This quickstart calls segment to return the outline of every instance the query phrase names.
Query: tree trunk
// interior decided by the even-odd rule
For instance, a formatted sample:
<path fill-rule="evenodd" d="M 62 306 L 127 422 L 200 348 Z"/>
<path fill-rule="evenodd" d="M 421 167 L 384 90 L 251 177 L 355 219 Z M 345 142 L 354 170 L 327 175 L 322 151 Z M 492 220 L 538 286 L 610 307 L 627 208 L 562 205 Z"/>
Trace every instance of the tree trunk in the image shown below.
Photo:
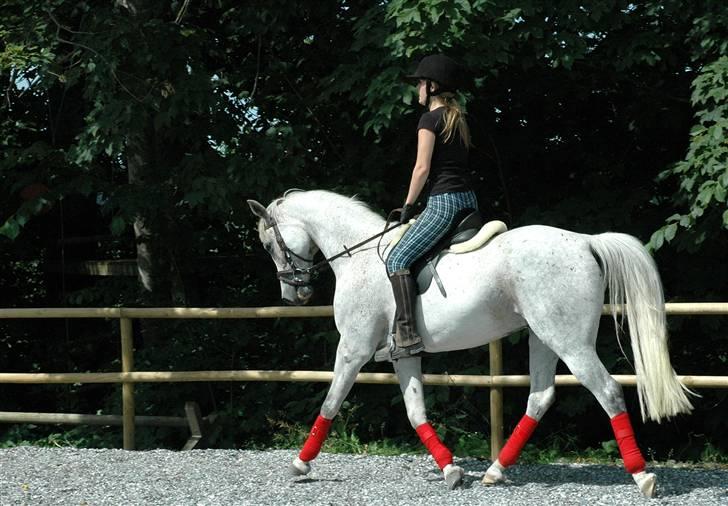
<path fill-rule="evenodd" d="M 133 225 L 136 243 L 138 272 L 141 285 L 150 296 L 150 303 L 162 305 L 184 305 L 186 301 L 184 286 L 175 258 L 175 240 L 166 201 L 162 200 L 135 217 Z M 157 187 L 161 181 L 165 172 L 160 164 L 168 162 L 162 157 L 155 156 L 160 150 L 157 141 L 150 111 L 145 111 L 139 121 L 140 128 L 126 137 L 126 156 L 129 184 L 139 186 L 139 193 L 144 193 L 150 186 Z M 131 16 L 141 24 L 145 16 L 150 16 L 155 3 L 146 0 L 117 0 L 117 5 L 126 8 Z M 136 69 L 138 75 L 143 75 L 145 69 Z M 132 60 L 130 67 L 135 67 Z M 145 33 L 140 29 L 139 34 Z"/>
<path fill-rule="evenodd" d="M 170 236 L 170 219 L 164 207 L 165 202 L 158 202 L 160 206 L 154 216 L 140 214 L 135 217 L 133 225 L 137 252 L 137 267 L 140 281 L 145 291 L 149 293 L 152 303 L 164 305 L 183 305 L 187 302 L 181 274 L 174 261 L 174 238 Z M 154 135 L 147 133 L 128 136 L 127 141 L 126 154 L 129 184 L 139 186 L 140 193 L 145 191 L 146 185 L 156 183 L 154 175 Z"/>

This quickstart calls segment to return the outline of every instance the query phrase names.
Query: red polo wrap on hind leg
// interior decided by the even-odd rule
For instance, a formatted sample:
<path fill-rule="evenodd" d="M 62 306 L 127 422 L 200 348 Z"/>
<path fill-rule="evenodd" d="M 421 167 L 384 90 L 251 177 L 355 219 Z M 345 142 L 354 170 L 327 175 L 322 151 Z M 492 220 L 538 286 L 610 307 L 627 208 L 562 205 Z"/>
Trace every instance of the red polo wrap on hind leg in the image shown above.
<path fill-rule="evenodd" d="M 302 461 L 307 462 L 311 461 L 318 455 L 323 444 L 326 438 L 332 422 L 331 420 L 319 415 L 313 425 L 309 435 L 299 455 L 299 457 Z"/>
<path fill-rule="evenodd" d="M 434 429 L 430 424 L 426 422 L 417 427 L 416 431 L 420 439 L 434 458 L 437 464 L 441 470 L 453 462 L 453 456 L 449 449 L 442 443 Z"/>
<path fill-rule="evenodd" d="M 507 467 L 514 464 L 517 460 L 523 448 L 533 433 L 539 422 L 527 415 L 524 415 L 512 433 L 503 449 L 499 452 L 498 460 L 502 466 Z"/>
<path fill-rule="evenodd" d="M 611 418 L 611 423 L 620 452 L 623 459 L 625 468 L 631 475 L 645 470 L 646 464 L 644 459 L 637 445 L 633 429 L 628 415 L 625 411 Z"/>

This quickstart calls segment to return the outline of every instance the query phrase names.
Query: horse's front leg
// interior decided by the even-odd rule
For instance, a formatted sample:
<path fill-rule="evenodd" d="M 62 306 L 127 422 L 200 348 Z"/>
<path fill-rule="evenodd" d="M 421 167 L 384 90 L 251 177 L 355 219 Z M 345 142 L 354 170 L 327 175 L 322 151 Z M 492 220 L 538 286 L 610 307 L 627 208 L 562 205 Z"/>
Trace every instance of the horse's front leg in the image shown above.
<path fill-rule="evenodd" d="M 464 472 L 460 467 L 454 465 L 452 453 L 441 441 L 431 424 L 427 422 L 422 379 L 421 360 L 418 356 L 394 361 L 394 366 L 404 398 L 408 418 L 412 426 L 443 472 L 448 488 L 453 489 L 462 483 Z"/>
<path fill-rule="evenodd" d="M 298 476 L 307 474 L 311 470 L 310 462 L 318 455 L 327 436 L 333 419 L 339 411 L 342 403 L 350 391 L 361 368 L 371 357 L 374 351 L 374 343 L 358 335 L 352 335 L 348 338 L 342 334 L 337 350 L 334 371 L 334 376 L 327 395 L 319 414 L 300 453 L 294 460 L 290 468 L 292 475 Z"/>

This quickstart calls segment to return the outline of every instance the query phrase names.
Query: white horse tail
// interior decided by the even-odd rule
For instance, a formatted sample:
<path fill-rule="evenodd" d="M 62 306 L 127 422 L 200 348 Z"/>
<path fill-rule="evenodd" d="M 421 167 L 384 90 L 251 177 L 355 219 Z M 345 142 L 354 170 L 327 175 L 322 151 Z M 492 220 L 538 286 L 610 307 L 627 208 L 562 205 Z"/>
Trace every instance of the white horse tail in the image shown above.
<path fill-rule="evenodd" d="M 655 262 L 642 244 L 635 237 L 617 233 L 605 233 L 588 237 L 592 250 L 601 262 L 602 269 L 609 292 L 609 299 L 616 328 L 618 341 L 622 321 L 626 311 L 630 331 L 638 393 L 641 409 L 642 419 L 650 418 L 658 423 L 677 414 L 690 412 L 693 408 L 686 394 L 696 395 L 680 382 L 670 363 L 663 290 Z M 617 314 L 622 308 L 622 318 L 617 322 Z"/>

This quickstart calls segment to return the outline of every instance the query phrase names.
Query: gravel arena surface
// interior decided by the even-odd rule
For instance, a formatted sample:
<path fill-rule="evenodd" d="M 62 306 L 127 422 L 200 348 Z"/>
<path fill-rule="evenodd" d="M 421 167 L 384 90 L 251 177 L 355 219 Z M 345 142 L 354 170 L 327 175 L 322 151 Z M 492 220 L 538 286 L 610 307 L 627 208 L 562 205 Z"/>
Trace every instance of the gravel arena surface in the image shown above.
<path fill-rule="evenodd" d="M 572 464 L 536 465 L 517 465 L 507 470 L 507 484 L 491 487 L 483 486 L 480 481 L 490 462 L 476 459 L 456 459 L 455 463 L 466 471 L 463 487 L 449 491 L 431 457 L 406 455 L 390 457 L 334 454 L 320 454 L 308 476 L 293 478 L 288 473 L 288 466 L 297 453 L 292 450 L 253 451 L 219 450 L 199 450 L 184 452 L 161 450 L 138 452 L 60 448 L 19 447 L 0 450 L 0 505 L 146 505 L 273 505 L 294 504 L 317 505 L 577 505 L 728 505 L 728 470 L 699 467 L 650 467 L 658 475 L 658 498 L 650 500 L 643 498 L 629 475 L 617 466 Z"/>

